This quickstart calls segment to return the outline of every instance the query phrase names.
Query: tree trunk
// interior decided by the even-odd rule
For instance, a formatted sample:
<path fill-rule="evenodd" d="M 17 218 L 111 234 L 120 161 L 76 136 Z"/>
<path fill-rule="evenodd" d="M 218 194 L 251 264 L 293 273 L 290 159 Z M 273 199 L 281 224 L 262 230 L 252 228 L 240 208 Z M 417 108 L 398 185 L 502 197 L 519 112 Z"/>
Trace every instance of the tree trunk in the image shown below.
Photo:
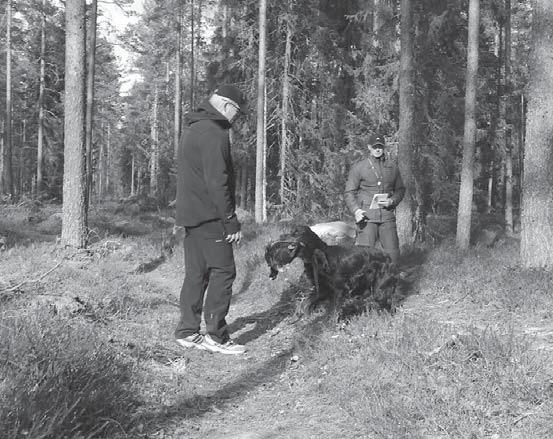
<path fill-rule="evenodd" d="M 551 146 L 553 135 L 553 127 L 550 114 L 553 107 L 553 42 L 550 37 L 553 26 L 553 3 L 549 0 L 534 0 L 534 19 L 532 29 L 532 51 L 530 61 L 530 80 L 528 86 L 526 137 L 524 160 L 523 192 L 521 230 L 521 263 L 528 268 L 553 268 L 553 171 L 553 156 Z"/>
<path fill-rule="evenodd" d="M 177 9 L 177 41 L 176 48 L 175 71 L 174 120 L 174 143 L 173 150 L 174 161 L 176 164 L 178 153 L 178 149 L 181 131 L 181 106 L 182 102 L 181 91 L 181 76 L 182 66 L 181 55 L 182 33 L 182 18 L 181 3 L 179 2 Z"/>
<path fill-rule="evenodd" d="M 381 46 L 380 42 L 379 33 L 380 28 L 382 24 L 381 22 L 380 5 L 380 0 L 372 0 L 373 13 L 372 16 L 372 36 L 373 34 L 372 44 L 375 49 L 377 49 Z"/>
<path fill-rule="evenodd" d="M 19 150 L 18 172 L 17 187 L 16 193 L 17 193 L 19 198 L 23 194 L 25 185 L 26 175 L 25 161 L 26 139 L 26 121 L 24 118 L 22 122 L 21 142 Z"/>
<path fill-rule="evenodd" d="M 64 136 L 65 142 L 64 153 L 63 205 L 62 244 L 82 249 L 86 244 L 85 190 L 86 186 L 85 177 L 85 74 L 85 0 L 73 0 L 66 3 L 66 14 L 65 19 L 66 33 L 65 62 L 65 94 L 64 117 Z"/>
<path fill-rule="evenodd" d="M 105 193 L 104 189 L 105 185 L 105 171 L 106 167 L 105 154 L 106 149 L 104 143 L 104 138 L 99 143 L 99 149 L 98 153 L 96 187 L 96 191 L 98 200 L 102 200 Z M 100 132 L 104 135 L 104 123 L 102 123 Z"/>
<path fill-rule="evenodd" d="M 135 154 L 136 153 L 132 152 L 131 163 L 131 174 L 130 191 L 130 195 L 133 196 L 135 195 L 135 183 L 136 165 L 136 161 Z"/>
<path fill-rule="evenodd" d="M 38 199 L 40 197 L 43 189 L 43 176 L 44 136 L 43 132 L 44 128 L 44 101 L 45 79 L 45 62 L 46 40 L 45 30 L 46 22 L 46 14 L 45 10 L 46 6 L 46 0 L 42 0 L 41 23 L 40 59 L 39 89 L 38 106 L 38 122 L 37 145 L 37 160 L 36 183 L 36 195 Z"/>
<path fill-rule="evenodd" d="M 12 197 L 14 196 L 13 170 L 12 161 L 12 148 L 13 144 L 12 127 L 12 86 L 11 63 L 12 58 L 11 49 L 11 44 L 12 40 L 11 36 L 12 18 L 12 0 L 7 0 L 6 7 L 6 133 L 5 131 L 6 140 L 4 145 L 3 176 L 3 193 Z"/>
<path fill-rule="evenodd" d="M 266 130 L 265 107 L 265 86 L 266 64 L 266 10 L 267 4 L 266 0 L 259 0 L 259 53 L 258 57 L 257 120 L 256 167 L 255 207 L 255 220 L 257 224 L 265 222 L 267 218 L 265 194 L 266 178 L 265 162 L 266 150 Z"/>
<path fill-rule="evenodd" d="M 159 142 L 158 123 L 159 125 L 158 116 L 158 108 L 159 94 L 157 85 L 155 85 L 151 119 L 151 129 L 150 134 L 152 146 L 151 146 L 150 169 L 150 195 L 154 197 L 157 196 L 158 189 L 159 165 Z"/>
<path fill-rule="evenodd" d="M 190 110 L 193 111 L 195 104 L 195 90 L 194 92 L 195 84 L 195 13 L 194 15 L 195 7 L 195 0 L 191 0 L 190 3 L 191 12 L 190 15 L 190 27 L 191 31 L 190 36 Z"/>
<path fill-rule="evenodd" d="M 505 87 L 503 97 L 505 101 L 505 118 L 504 123 L 505 131 L 504 135 L 505 137 L 505 220 L 506 232 L 510 235 L 514 232 L 513 225 L 513 174 L 512 151 L 512 131 L 510 118 L 512 113 L 511 96 L 512 91 L 511 80 L 511 0 L 505 0 L 505 48 L 504 52 L 505 72 Z"/>
<path fill-rule="evenodd" d="M 241 168 L 242 171 L 240 177 L 240 208 L 243 210 L 247 210 L 247 197 L 248 189 L 247 191 L 248 185 L 248 169 L 247 164 L 243 164 Z"/>
<path fill-rule="evenodd" d="M 462 249 L 467 249 L 470 244 L 471 216 L 472 212 L 473 184 L 473 177 L 474 155 L 476 128 L 476 88 L 478 65 L 478 54 L 480 9 L 479 0 L 470 0 L 469 5 L 469 23 L 465 102 L 465 114 L 463 148 L 463 154 L 457 223 L 456 240 L 458 246 Z"/>
<path fill-rule="evenodd" d="M 92 162 L 92 141 L 93 123 L 94 101 L 95 56 L 96 50 L 97 6 L 97 0 L 92 0 L 89 17 L 88 38 L 87 62 L 86 83 L 86 120 L 85 125 L 86 177 L 85 208 L 87 212 L 89 207 L 92 190 L 93 170 Z"/>
<path fill-rule="evenodd" d="M 397 208 L 396 215 L 398 236 L 402 245 L 409 245 L 413 243 L 413 220 L 415 209 L 413 192 L 415 188 L 412 161 L 412 151 L 415 141 L 415 126 L 414 122 L 415 112 L 415 84 L 413 58 L 413 24 L 411 0 L 401 0 L 401 43 L 399 89 L 399 137 L 398 164 L 406 189 L 404 198 Z"/>
<path fill-rule="evenodd" d="M 292 30 L 291 17 L 289 14 L 286 20 L 286 39 L 285 48 L 284 67 L 282 93 L 282 109 L 281 132 L 280 165 L 280 185 L 279 194 L 281 205 L 287 202 L 285 194 L 286 187 L 286 172 L 288 141 L 288 131 L 287 127 L 289 115 L 290 89 L 290 80 L 289 73 L 291 61 L 292 35 Z"/>

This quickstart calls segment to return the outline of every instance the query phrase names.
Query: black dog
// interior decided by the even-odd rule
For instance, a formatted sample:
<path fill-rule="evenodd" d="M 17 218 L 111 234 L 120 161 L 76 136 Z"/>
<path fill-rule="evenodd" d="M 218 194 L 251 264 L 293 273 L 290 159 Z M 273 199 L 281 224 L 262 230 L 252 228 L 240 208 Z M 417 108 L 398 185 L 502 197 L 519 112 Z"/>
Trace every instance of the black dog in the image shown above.
<path fill-rule="evenodd" d="M 305 274 L 313 286 L 314 292 L 300 307 L 296 312 L 300 314 L 311 309 L 322 301 L 329 300 L 342 318 L 371 309 L 384 309 L 393 311 L 402 297 L 400 272 L 398 268 L 384 252 L 372 247 L 334 245 L 330 246 L 320 239 L 309 227 L 305 226 L 295 230 L 289 234 L 281 235 L 278 240 L 270 243 L 266 246 L 265 258 L 270 268 L 270 278 L 275 279 L 282 267 L 290 263 L 297 257 L 303 260 Z"/>

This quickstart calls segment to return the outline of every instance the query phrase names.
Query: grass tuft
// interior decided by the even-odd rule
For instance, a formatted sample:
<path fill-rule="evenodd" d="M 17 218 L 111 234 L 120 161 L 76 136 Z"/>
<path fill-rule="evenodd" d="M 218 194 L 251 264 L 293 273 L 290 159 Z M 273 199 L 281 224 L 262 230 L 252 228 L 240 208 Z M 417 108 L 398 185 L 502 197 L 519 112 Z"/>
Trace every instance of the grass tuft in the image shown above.
<path fill-rule="evenodd" d="M 124 431 L 129 427 L 130 415 L 138 404 L 129 388 L 133 366 L 102 341 L 85 325 L 54 318 L 35 315 L 24 318 L 0 320 L 0 337 L 3 341 L 0 350 L 0 374 L 3 378 L 0 385 L 0 430 L 5 439 L 25 437 L 42 438 L 109 437 L 112 433 Z"/>

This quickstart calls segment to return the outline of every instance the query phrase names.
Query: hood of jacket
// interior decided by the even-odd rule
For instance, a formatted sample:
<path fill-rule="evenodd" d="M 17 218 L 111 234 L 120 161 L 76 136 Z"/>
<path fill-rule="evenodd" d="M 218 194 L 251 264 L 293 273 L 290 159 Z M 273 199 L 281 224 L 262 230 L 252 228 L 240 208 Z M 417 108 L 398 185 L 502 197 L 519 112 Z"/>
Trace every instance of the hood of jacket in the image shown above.
<path fill-rule="evenodd" d="M 218 111 L 206 100 L 201 104 L 197 107 L 196 111 L 187 113 L 184 118 L 185 126 L 189 126 L 199 121 L 204 120 L 213 120 L 218 122 L 222 124 L 225 128 L 229 128 L 231 125 L 227 119 Z"/>

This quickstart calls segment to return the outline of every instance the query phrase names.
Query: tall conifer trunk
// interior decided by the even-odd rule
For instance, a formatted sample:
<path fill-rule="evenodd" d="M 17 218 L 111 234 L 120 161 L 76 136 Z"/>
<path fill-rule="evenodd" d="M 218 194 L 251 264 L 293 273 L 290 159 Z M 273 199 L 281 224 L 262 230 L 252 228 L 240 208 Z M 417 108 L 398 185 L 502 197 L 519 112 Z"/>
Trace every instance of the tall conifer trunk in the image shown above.
<path fill-rule="evenodd" d="M 92 157 L 92 143 L 93 123 L 94 101 L 95 56 L 96 52 L 96 38 L 97 16 L 97 0 L 92 0 L 89 16 L 88 39 L 87 61 L 86 84 L 86 117 L 85 132 L 86 168 L 86 210 L 88 211 L 92 189 L 93 174 Z"/>
<path fill-rule="evenodd" d="M 192 112 L 195 106 L 195 37 L 196 39 L 195 30 L 195 0 L 191 0 L 190 3 L 191 12 L 190 15 L 190 108 Z"/>
<path fill-rule="evenodd" d="M 6 125 L 3 164 L 3 193 L 13 197 L 14 191 L 12 157 L 13 136 L 12 135 L 12 74 L 11 70 L 12 52 L 12 35 L 11 31 L 12 23 L 12 0 L 7 0 L 6 7 L 6 102 Z"/>
<path fill-rule="evenodd" d="M 64 136 L 65 145 L 64 150 L 63 207 L 62 234 L 62 243 L 69 246 L 80 248 L 86 246 L 86 227 L 85 194 L 86 185 L 85 176 L 85 67 L 85 0 L 71 0 L 66 3 L 66 12 L 65 23 L 66 27 L 65 66 Z"/>
<path fill-rule="evenodd" d="M 551 121 L 551 108 L 553 108 L 553 41 L 550 36 L 553 28 L 553 3 L 549 0 L 534 0 L 534 19 L 532 29 L 532 51 L 530 61 L 530 81 L 528 87 L 527 119 L 524 164 L 521 234 L 521 260 L 524 267 L 553 269 L 553 154 L 551 144 L 553 136 L 553 125 Z"/>
<path fill-rule="evenodd" d="M 282 92 L 282 109 L 281 132 L 280 165 L 280 185 L 279 194 L 280 202 L 283 203 L 287 202 L 285 193 L 286 187 L 286 172 L 288 145 L 288 127 L 287 127 L 289 115 L 290 89 L 290 80 L 289 73 L 291 61 L 292 37 L 292 30 L 291 17 L 289 14 L 286 20 L 286 38 L 285 47 L 284 66 Z M 291 2 L 289 2 L 289 9 L 291 9 Z"/>
<path fill-rule="evenodd" d="M 401 0 L 401 43 L 399 89 L 399 136 L 398 157 L 399 167 L 406 189 L 404 198 L 397 209 L 397 229 L 401 245 L 413 243 L 413 221 L 414 211 L 413 192 L 415 188 L 412 163 L 412 152 L 415 145 L 415 126 L 414 122 L 415 112 L 415 94 L 413 49 L 413 22 L 411 0 Z"/>
<path fill-rule="evenodd" d="M 46 0 L 42 0 L 41 23 L 40 57 L 39 89 L 38 106 L 38 122 L 37 145 L 37 153 L 36 186 L 36 196 L 40 197 L 43 187 L 44 138 L 44 102 L 45 80 L 45 63 L 46 41 L 45 27 L 46 25 Z"/>
<path fill-rule="evenodd" d="M 182 18 L 181 3 L 179 2 L 177 9 L 177 39 L 176 48 L 175 71 L 175 84 L 174 107 L 174 126 L 173 153 L 175 164 L 177 159 L 179 142 L 181 130 L 181 107 L 182 103 L 181 90 L 181 84 L 182 60 L 181 55 L 182 33 Z"/>
<path fill-rule="evenodd" d="M 266 159 L 266 130 L 265 107 L 265 86 L 266 64 L 266 14 L 267 0 L 259 0 L 259 45 L 258 68 L 257 107 L 257 124 L 256 169 L 255 202 L 255 219 L 256 223 L 261 223 L 265 222 L 267 218 L 265 194 L 266 178 L 266 171 L 265 167 Z"/>
<path fill-rule="evenodd" d="M 469 5 L 469 18 L 468 45 L 466 77 L 464 133 L 463 142 L 463 154 L 457 223 L 456 240 L 458 246 L 462 249 L 467 249 L 470 244 L 471 218 L 472 210 L 473 188 L 473 173 L 476 126 L 476 87 L 478 67 L 478 51 L 479 35 L 480 7 L 479 0 L 470 0 Z"/>
<path fill-rule="evenodd" d="M 150 131 L 151 143 L 150 170 L 150 196 L 157 196 L 158 192 L 159 168 L 159 122 L 158 117 L 159 95 L 157 83 L 154 87 L 154 93 L 151 118 L 151 133 Z"/>
<path fill-rule="evenodd" d="M 504 122 L 505 130 L 505 218 L 506 233 L 513 234 L 513 188 L 512 133 L 511 117 L 512 111 L 511 98 L 512 94 L 511 71 L 511 0 L 505 0 L 505 48 L 504 52 L 505 72 L 505 88 L 503 97 L 505 101 L 505 118 Z"/>

